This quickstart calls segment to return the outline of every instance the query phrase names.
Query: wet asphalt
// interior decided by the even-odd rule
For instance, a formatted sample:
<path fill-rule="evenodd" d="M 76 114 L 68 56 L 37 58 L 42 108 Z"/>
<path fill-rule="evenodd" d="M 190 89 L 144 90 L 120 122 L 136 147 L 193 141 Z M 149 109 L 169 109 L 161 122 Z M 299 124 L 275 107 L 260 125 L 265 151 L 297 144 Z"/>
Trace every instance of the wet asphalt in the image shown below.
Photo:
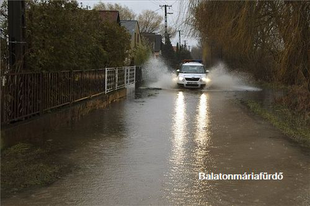
<path fill-rule="evenodd" d="M 2 205 L 168 205 L 310 205 L 310 155 L 308 151 L 290 140 L 283 134 L 267 122 L 256 116 L 245 108 L 236 100 L 239 94 L 246 96 L 251 93 L 190 90 L 141 90 L 131 94 L 124 100 L 114 103 L 107 108 L 94 111 L 85 116 L 69 128 L 65 128 L 46 135 L 46 140 L 58 143 L 61 152 L 58 157 L 73 164 L 75 168 L 72 172 L 51 185 L 44 187 L 30 190 L 2 200 Z M 271 174 L 277 172 L 283 172 L 283 180 L 199 180 L 199 172 L 219 174 L 237 174 L 266 172 Z"/>

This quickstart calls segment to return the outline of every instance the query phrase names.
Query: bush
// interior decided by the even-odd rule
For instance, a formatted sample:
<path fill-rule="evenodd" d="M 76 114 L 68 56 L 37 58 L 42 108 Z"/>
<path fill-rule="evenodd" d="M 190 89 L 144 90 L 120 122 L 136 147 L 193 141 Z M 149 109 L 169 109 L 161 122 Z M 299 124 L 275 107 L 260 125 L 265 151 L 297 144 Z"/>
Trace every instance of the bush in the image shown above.
<path fill-rule="evenodd" d="M 54 1 L 50 0 L 46 0 L 40 1 L 32 0 L 26 2 L 26 40 L 27 44 L 26 63 L 27 70 L 37 71 L 71 70 L 96 69 L 108 66 L 122 66 L 127 56 L 130 45 L 130 37 L 124 29 L 115 23 L 110 23 L 103 21 L 100 17 L 98 12 L 94 10 L 87 10 L 80 7 L 77 1 L 63 0 Z M 3 62 L 4 57 L 1 57 Z M 6 26 L 4 23 L 2 26 Z"/>
<path fill-rule="evenodd" d="M 151 51 L 149 47 L 143 44 L 138 44 L 138 45 L 134 52 L 134 56 L 135 64 L 138 65 L 143 65 L 149 58 L 151 54 Z"/>

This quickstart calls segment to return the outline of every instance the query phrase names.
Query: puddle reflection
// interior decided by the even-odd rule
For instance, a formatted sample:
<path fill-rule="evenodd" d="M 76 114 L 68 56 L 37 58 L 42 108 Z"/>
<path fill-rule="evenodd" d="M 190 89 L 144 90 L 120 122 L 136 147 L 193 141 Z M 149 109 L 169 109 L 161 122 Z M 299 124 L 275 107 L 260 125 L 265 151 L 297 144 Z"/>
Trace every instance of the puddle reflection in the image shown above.
<path fill-rule="evenodd" d="M 196 142 L 195 154 L 194 155 L 196 164 L 201 170 L 205 170 L 205 162 L 208 157 L 207 155 L 208 151 L 207 147 L 209 143 L 210 139 L 209 122 L 209 111 L 208 98 L 208 94 L 203 94 L 202 93 L 199 99 L 199 103 L 197 107 L 196 124 L 195 142 Z"/>
<path fill-rule="evenodd" d="M 174 138 L 173 145 L 174 143 L 173 150 L 174 158 L 173 158 L 176 164 L 179 164 L 184 158 L 184 144 L 186 140 L 187 128 L 186 130 L 187 125 L 186 116 L 186 110 L 184 96 L 183 92 L 179 92 L 175 103 L 175 112 L 174 119 L 173 132 Z"/>
<path fill-rule="evenodd" d="M 204 204 L 209 201 L 204 198 L 208 198 L 208 194 L 210 190 L 211 186 L 206 182 L 199 181 L 198 177 L 198 173 L 206 170 L 207 164 L 210 163 L 208 155 L 208 147 L 210 136 L 208 127 L 209 121 L 208 94 L 205 94 L 189 96 L 179 91 L 175 100 L 175 105 L 172 129 L 173 135 L 171 140 L 172 142 L 172 152 L 170 160 L 170 170 L 168 174 L 168 182 L 167 197 L 171 204 L 177 204 L 194 205 L 199 204 L 199 200 L 204 200 Z"/>
<path fill-rule="evenodd" d="M 209 131 L 208 125 L 209 123 L 208 98 L 207 94 L 203 94 L 201 96 L 200 95 L 199 104 L 197 108 L 196 125 L 196 140 L 198 144 L 198 146 L 204 146 L 206 145 L 209 138 L 208 129 Z"/>

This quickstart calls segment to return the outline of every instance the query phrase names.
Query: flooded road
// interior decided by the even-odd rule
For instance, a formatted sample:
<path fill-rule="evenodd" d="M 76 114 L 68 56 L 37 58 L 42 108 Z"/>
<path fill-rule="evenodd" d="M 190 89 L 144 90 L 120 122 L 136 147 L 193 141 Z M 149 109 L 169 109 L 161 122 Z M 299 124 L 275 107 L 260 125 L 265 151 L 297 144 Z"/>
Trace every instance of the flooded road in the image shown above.
<path fill-rule="evenodd" d="M 2 205 L 163 205 L 310 205 L 310 156 L 308 152 L 288 140 L 283 134 L 266 122 L 250 113 L 236 101 L 236 92 L 208 92 L 188 90 L 168 90 L 154 91 L 144 90 L 130 96 L 126 100 L 115 103 L 105 109 L 92 112 L 70 127 L 48 134 L 46 140 L 55 142 L 60 146 L 60 152 L 59 157 L 75 165 L 73 172 L 51 185 L 43 188 L 33 189 L 3 200 Z M 283 180 L 274 181 L 270 180 L 199 180 L 199 172 L 219 174 L 237 174 L 266 172 L 270 174 L 283 172 Z"/>

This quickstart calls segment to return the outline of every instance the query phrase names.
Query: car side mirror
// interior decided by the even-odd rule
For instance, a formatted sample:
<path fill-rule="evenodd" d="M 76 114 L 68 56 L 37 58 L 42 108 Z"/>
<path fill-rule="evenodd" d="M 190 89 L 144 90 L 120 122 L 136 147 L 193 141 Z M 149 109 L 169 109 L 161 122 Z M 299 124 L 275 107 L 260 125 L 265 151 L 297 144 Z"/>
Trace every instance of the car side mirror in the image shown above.
<path fill-rule="evenodd" d="M 207 70 L 206 69 L 206 73 L 209 73 L 211 71 Z"/>

